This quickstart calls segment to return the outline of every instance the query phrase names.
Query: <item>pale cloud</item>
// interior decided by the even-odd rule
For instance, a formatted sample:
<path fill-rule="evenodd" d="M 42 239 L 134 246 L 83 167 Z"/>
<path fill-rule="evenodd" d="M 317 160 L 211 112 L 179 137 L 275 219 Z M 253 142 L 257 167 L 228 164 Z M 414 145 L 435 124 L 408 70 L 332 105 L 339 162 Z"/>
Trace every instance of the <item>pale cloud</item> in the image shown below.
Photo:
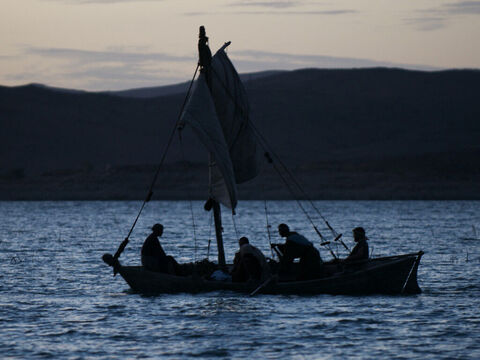
<path fill-rule="evenodd" d="M 279 9 L 286 8 L 296 7 L 300 5 L 303 5 L 303 2 L 299 1 L 237 1 L 230 4 L 231 6 L 246 7 L 244 6 L 258 7 L 262 7 L 275 8 Z"/>
<path fill-rule="evenodd" d="M 328 10 L 306 11 L 279 11 L 275 12 L 269 11 L 244 11 L 236 12 L 237 14 L 256 15 L 260 14 L 263 15 L 275 15 L 273 16 L 280 15 L 336 15 L 353 14 L 359 12 L 351 9 L 343 9 L 341 10 Z"/>
<path fill-rule="evenodd" d="M 11 73 L 5 78 L 15 81 L 30 82 L 34 81 L 62 87 L 92 90 L 121 90 L 129 88 L 134 88 L 167 85 L 183 82 L 191 78 L 196 65 L 196 54 L 189 56 L 179 56 L 163 53 L 140 52 L 139 48 L 132 52 L 130 48 L 119 48 L 97 51 L 67 48 L 48 48 L 23 46 L 21 56 L 28 57 L 35 62 L 30 71 L 25 70 L 20 73 Z M 295 55 L 284 53 L 251 50 L 234 51 L 229 55 L 240 73 L 248 73 L 269 70 L 291 70 L 305 68 L 354 68 L 377 67 L 400 67 L 409 69 L 428 70 L 437 70 L 432 67 L 372 60 L 368 59 L 302 54 Z M 46 63 L 55 63 L 55 66 L 47 66 Z"/>
<path fill-rule="evenodd" d="M 258 1 L 251 0 L 243 0 L 239 1 L 236 1 L 226 4 L 227 7 L 237 7 L 245 10 L 239 10 L 231 11 L 227 10 L 205 11 L 188 12 L 183 14 L 189 16 L 212 15 L 270 15 L 274 16 L 281 15 L 340 15 L 357 13 L 359 11 L 352 9 L 324 9 L 325 6 L 329 6 L 329 4 L 317 3 L 309 1 L 296 0 L 298 1 L 286 0 Z"/>
<path fill-rule="evenodd" d="M 480 1 L 460 1 L 439 5 L 438 7 L 434 8 L 423 9 L 415 11 L 414 15 L 408 18 L 405 18 L 404 21 L 406 24 L 414 26 L 417 30 L 426 31 L 432 31 L 447 27 L 450 20 L 451 20 L 457 16 L 476 16 L 480 15 Z"/>
<path fill-rule="evenodd" d="M 24 53 L 46 57 L 70 59 L 70 60 L 84 62 L 84 61 L 95 62 L 112 62 L 135 63 L 140 63 L 150 61 L 167 61 L 176 62 L 191 61 L 191 58 L 171 55 L 165 53 L 133 52 L 128 51 L 129 48 L 123 48 L 119 47 L 114 50 L 98 51 L 64 48 L 54 48 L 26 47 Z"/>
<path fill-rule="evenodd" d="M 444 11 L 451 14 L 480 14 L 480 1 L 461 1 L 457 3 L 444 4 Z"/>
<path fill-rule="evenodd" d="M 183 81 L 191 75 L 184 70 L 191 63 L 193 69 L 196 64 L 195 55 L 189 56 L 178 56 L 165 53 L 141 52 L 136 47 L 134 52 L 129 48 L 114 48 L 100 51 L 66 48 L 55 48 L 23 46 L 18 57 L 26 57 L 34 61 L 36 68 L 30 72 L 25 70 L 20 73 L 12 73 L 4 77 L 8 80 L 29 82 L 34 81 L 65 87 L 77 86 L 83 89 L 96 90 L 119 90 L 127 88 L 164 85 Z M 53 64 L 43 69 L 39 65 L 48 63 Z M 43 80 L 39 81 L 40 75 Z"/>
<path fill-rule="evenodd" d="M 232 56 L 239 70 L 245 72 L 276 69 L 279 70 L 290 70 L 304 68 L 354 68 L 377 67 L 399 67 L 408 69 L 425 70 L 439 70 L 430 66 L 410 64 L 404 64 L 385 61 L 378 61 L 367 59 L 318 55 L 310 55 L 306 54 L 292 55 L 293 54 L 249 50 L 238 51 Z"/>
<path fill-rule="evenodd" d="M 42 0 L 51 2 L 54 1 L 73 4 L 115 4 L 121 3 L 142 2 L 162 2 L 166 0 Z"/>
<path fill-rule="evenodd" d="M 326 16 L 331 15 L 335 15 L 354 14 L 359 12 L 357 10 L 349 9 L 343 9 L 339 10 L 328 10 L 306 11 L 293 10 L 283 11 L 274 11 L 258 10 L 246 11 L 224 12 L 187 12 L 183 15 L 190 16 L 194 16 L 217 15 L 269 15 L 273 16 L 284 15 L 324 15 Z"/>
<path fill-rule="evenodd" d="M 437 16 L 419 16 L 405 19 L 405 24 L 414 26 L 417 30 L 426 31 L 431 31 L 443 28 L 447 26 L 447 20 L 445 17 Z"/>

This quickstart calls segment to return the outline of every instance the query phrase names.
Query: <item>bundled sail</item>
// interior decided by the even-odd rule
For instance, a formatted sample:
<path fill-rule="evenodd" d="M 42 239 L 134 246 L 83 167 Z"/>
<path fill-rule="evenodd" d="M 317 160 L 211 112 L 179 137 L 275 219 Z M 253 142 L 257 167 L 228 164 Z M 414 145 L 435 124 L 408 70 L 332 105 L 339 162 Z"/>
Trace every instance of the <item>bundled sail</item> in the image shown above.
<path fill-rule="evenodd" d="M 218 50 L 212 59 L 211 68 L 211 93 L 214 100 L 215 106 L 229 150 L 230 156 L 234 169 L 236 183 L 239 184 L 254 178 L 258 173 L 258 158 L 257 143 L 251 125 L 249 116 L 250 112 L 247 94 L 239 76 L 224 50 L 226 46 Z"/>
<path fill-rule="evenodd" d="M 223 132 L 218 119 L 212 98 L 206 82 L 206 75 L 201 73 L 195 85 L 195 88 L 183 113 L 181 119 L 181 123 L 190 125 L 198 137 L 210 154 L 210 186 L 212 195 L 216 200 L 233 209 L 235 208 L 237 201 L 237 196 L 233 166 L 229 154 L 228 149 Z"/>
<path fill-rule="evenodd" d="M 257 145 L 249 119 L 249 106 L 246 92 L 233 65 L 224 51 L 226 44 L 213 56 L 209 68 L 199 76 L 194 91 L 187 104 L 181 118 L 182 124 L 190 124 L 193 129 L 210 154 L 210 196 L 217 201 L 234 210 L 237 203 L 237 193 L 236 184 L 242 183 L 255 177 L 258 173 L 258 164 Z"/>

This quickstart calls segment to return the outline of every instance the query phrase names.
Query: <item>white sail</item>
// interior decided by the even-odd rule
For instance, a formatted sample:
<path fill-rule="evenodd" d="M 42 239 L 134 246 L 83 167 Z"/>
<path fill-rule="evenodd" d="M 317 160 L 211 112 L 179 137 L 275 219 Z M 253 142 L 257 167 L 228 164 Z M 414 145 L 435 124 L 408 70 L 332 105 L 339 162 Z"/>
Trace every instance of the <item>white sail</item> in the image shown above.
<path fill-rule="evenodd" d="M 233 168 L 228 149 L 222 129 L 216 113 L 215 107 L 208 88 L 203 72 L 198 79 L 192 94 L 181 117 L 181 125 L 186 124 L 190 125 L 200 140 L 210 153 L 210 187 L 211 197 L 229 208 L 234 209 L 237 203 L 236 183 Z"/>
<path fill-rule="evenodd" d="M 250 122 L 249 116 L 250 112 L 247 95 L 239 76 L 224 50 L 229 43 L 226 43 L 212 58 L 210 70 L 210 89 L 217 113 L 229 151 L 230 156 L 233 166 L 236 183 L 242 183 L 253 178 L 258 174 L 259 168 L 259 163 L 257 145 Z"/>
<path fill-rule="evenodd" d="M 210 153 L 210 196 L 217 201 L 234 210 L 237 203 L 237 195 L 236 184 L 242 183 L 255 177 L 258 173 L 258 160 L 257 143 L 249 120 L 249 106 L 246 92 L 234 67 L 224 51 L 226 44 L 213 57 L 207 71 L 199 76 L 196 86 L 182 115 L 181 122 L 190 124 L 204 145 Z M 208 74 L 208 85 L 205 73 Z"/>

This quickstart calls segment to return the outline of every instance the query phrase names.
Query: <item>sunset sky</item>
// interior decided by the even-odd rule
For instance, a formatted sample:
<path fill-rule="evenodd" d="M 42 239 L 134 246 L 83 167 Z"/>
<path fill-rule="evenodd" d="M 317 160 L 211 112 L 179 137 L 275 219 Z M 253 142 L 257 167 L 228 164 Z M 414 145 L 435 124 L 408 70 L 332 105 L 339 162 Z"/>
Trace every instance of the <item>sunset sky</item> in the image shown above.
<path fill-rule="evenodd" d="M 450 68 L 480 68 L 480 1 L 430 0 L 274 0 L 1 0 L 0 23 L 0 84 L 13 86 L 34 82 L 60 87 L 91 90 L 114 90 L 171 84 L 189 80 L 193 74 L 197 60 L 196 46 L 199 26 L 205 25 L 213 52 L 226 41 L 233 41 L 228 52 L 240 73 L 279 69 L 385 66 L 432 70 Z"/>

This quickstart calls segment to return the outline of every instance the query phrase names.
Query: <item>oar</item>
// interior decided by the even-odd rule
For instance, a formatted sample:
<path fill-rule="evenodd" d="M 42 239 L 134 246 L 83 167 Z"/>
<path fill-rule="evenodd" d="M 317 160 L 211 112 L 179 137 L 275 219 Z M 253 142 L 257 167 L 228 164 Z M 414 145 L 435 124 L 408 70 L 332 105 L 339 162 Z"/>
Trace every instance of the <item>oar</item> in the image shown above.
<path fill-rule="evenodd" d="M 260 285 L 252 292 L 248 295 L 250 296 L 253 296 L 261 290 L 273 280 L 274 276 L 272 276 Z"/>

